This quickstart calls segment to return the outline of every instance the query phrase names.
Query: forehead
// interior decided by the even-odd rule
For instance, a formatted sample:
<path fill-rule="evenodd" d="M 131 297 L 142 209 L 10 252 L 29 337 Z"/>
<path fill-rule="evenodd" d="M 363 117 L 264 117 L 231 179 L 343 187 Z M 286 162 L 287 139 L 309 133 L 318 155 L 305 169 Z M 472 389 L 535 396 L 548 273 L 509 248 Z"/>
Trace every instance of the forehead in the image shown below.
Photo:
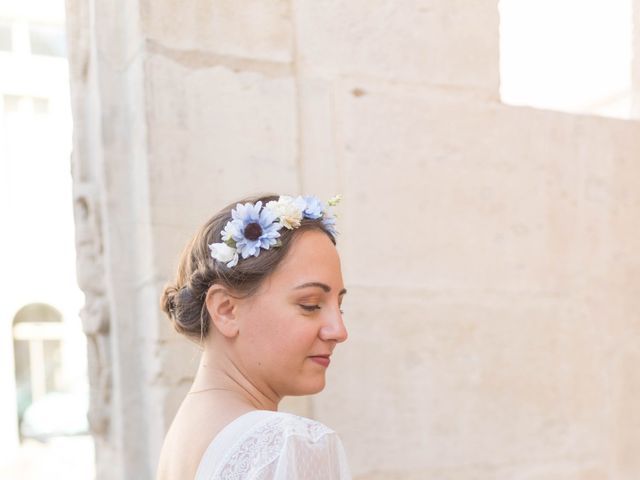
<path fill-rule="evenodd" d="M 271 276 L 272 284 L 277 285 L 289 285 L 293 283 L 297 285 L 308 281 L 318 281 L 342 287 L 342 280 L 339 255 L 335 246 L 324 232 L 311 230 L 299 233 L 294 240 L 286 256 Z"/>

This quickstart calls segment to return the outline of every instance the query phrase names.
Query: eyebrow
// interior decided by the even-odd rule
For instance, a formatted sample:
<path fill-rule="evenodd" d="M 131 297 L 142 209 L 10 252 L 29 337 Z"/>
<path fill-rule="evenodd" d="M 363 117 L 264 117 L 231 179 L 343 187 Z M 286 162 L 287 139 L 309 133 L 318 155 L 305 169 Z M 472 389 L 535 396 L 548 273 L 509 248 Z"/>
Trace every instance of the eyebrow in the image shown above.
<path fill-rule="evenodd" d="M 318 287 L 325 291 L 327 293 L 331 291 L 331 287 L 323 283 L 319 282 L 307 282 L 296 287 L 293 289 L 300 289 L 308 287 Z M 339 296 L 347 293 L 347 290 L 343 288 L 339 293 Z"/>

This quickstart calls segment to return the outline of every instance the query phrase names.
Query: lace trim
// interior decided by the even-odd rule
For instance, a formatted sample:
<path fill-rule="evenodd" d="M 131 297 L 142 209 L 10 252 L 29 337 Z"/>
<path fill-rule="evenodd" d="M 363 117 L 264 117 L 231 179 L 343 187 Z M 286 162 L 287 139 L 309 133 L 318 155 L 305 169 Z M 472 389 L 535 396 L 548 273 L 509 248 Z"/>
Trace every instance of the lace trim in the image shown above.
<path fill-rule="evenodd" d="M 251 434 L 240 439 L 223 459 L 213 475 L 212 479 L 237 480 L 243 480 L 250 473 L 263 468 L 277 459 L 281 452 L 286 439 L 291 436 L 298 435 L 309 438 L 315 443 L 326 434 L 333 433 L 333 431 L 321 423 L 304 417 L 280 412 L 280 413 L 260 423 L 253 429 Z"/>

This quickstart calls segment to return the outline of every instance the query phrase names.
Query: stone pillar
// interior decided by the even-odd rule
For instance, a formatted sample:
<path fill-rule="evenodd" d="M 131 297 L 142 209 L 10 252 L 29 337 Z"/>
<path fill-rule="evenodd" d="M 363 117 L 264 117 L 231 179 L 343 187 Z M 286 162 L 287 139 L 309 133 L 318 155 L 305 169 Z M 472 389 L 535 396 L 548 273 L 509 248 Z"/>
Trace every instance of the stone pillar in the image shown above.
<path fill-rule="evenodd" d="M 112 320 L 106 274 L 107 256 L 105 249 L 105 219 L 107 211 L 104 202 L 104 169 L 102 145 L 101 99 L 96 38 L 96 33 L 93 28 L 96 5 L 92 2 L 67 1 L 67 27 L 69 39 L 69 58 L 72 108 L 74 121 L 72 164 L 76 234 L 77 268 L 78 282 L 85 295 L 85 305 L 80 313 L 87 340 L 90 386 L 90 406 L 89 417 L 90 429 L 95 442 L 97 479 L 123 478 L 124 466 L 120 454 L 117 424 L 120 415 L 114 400 L 112 354 Z"/>

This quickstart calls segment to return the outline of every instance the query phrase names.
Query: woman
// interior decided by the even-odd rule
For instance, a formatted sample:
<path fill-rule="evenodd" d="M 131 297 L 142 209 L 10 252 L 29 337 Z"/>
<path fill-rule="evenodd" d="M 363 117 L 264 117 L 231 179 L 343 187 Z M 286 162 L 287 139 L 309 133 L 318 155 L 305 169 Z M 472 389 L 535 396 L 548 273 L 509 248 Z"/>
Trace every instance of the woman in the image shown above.
<path fill-rule="evenodd" d="M 175 282 L 164 290 L 161 304 L 178 331 L 199 342 L 203 350 L 199 367 L 191 389 L 182 403 L 168 432 L 162 449 L 157 480 L 268 479 L 344 479 L 350 476 L 342 444 L 335 432 L 317 421 L 277 411 L 280 400 L 286 395 L 305 395 L 319 392 L 324 388 L 326 371 L 336 345 L 348 338 L 340 307 L 345 293 L 338 254 L 335 245 L 335 218 L 331 210 L 339 196 L 325 204 L 313 196 L 296 197 L 268 195 L 244 200 L 223 209 L 205 224 L 184 251 Z"/>

